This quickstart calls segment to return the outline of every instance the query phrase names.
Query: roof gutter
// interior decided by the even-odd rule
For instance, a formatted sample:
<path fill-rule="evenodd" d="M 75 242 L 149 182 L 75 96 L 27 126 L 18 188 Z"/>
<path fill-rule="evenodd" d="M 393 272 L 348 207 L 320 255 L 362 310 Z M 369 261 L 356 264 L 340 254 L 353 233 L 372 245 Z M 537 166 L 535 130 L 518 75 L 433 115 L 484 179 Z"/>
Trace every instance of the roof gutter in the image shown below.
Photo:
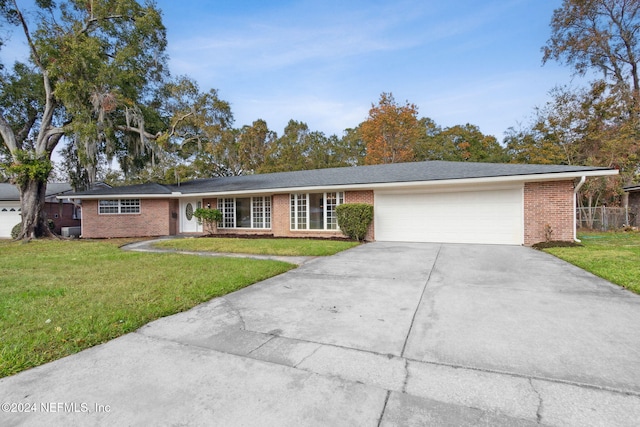
<path fill-rule="evenodd" d="M 574 189 L 574 204 L 573 225 L 574 237 L 574 241 L 578 243 L 582 243 L 580 242 L 582 241 L 577 238 L 577 195 L 581 187 L 582 187 L 586 180 L 586 176 L 582 176 L 577 184 Z"/>

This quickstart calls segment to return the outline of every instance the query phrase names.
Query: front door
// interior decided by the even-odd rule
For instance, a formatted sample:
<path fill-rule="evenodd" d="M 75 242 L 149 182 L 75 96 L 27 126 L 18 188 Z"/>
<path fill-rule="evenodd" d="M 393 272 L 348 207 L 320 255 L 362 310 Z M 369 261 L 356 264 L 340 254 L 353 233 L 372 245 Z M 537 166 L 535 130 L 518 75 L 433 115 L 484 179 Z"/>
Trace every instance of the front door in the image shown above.
<path fill-rule="evenodd" d="M 180 203 L 180 232 L 185 233 L 197 233 L 202 232 L 202 225 L 198 223 L 197 218 L 193 214 L 195 210 L 202 207 L 202 199 L 183 199 Z"/>

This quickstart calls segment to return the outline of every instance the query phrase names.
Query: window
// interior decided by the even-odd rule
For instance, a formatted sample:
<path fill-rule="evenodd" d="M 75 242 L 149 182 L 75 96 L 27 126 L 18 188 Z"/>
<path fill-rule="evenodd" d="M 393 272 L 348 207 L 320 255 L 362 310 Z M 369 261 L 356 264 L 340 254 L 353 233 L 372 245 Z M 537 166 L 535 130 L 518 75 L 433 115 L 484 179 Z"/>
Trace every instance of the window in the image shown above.
<path fill-rule="evenodd" d="M 337 218 L 335 210 L 338 205 L 344 203 L 344 193 L 340 192 L 334 192 L 332 193 L 290 194 L 290 224 L 292 230 L 338 230 Z"/>
<path fill-rule="evenodd" d="M 271 228 L 271 197 L 247 197 L 245 198 L 222 198 L 218 199 L 218 209 L 223 215 L 223 219 L 220 228 Z"/>
<path fill-rule="evenodd" d="M 99 200 L 98 205 L 98 210 L 99 214 L 136 214 L 140 213 L 140 199 L 117 199 L 113 200 Z"/>

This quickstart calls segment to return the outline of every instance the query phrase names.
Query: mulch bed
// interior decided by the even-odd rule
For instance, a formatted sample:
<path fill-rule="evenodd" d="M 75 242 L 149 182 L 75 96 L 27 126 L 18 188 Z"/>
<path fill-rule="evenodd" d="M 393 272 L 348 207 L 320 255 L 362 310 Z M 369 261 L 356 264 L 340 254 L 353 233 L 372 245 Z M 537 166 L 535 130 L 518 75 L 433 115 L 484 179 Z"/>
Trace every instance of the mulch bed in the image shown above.
<path fill-rule="evenodd" d="M 539 249 L 540 250 L 549 248 L 562 247 L 582 247 L 583 245 L 579 243 L 575 242 L 565 241 L 550 241 L 546 242 L 540 242 L 531 246 L 535 249 Z"/>
<path fill-rule="evenodd" d="M 307 237 L 277 236 L 277 237 L 272 234 L 210 234 L 206 235 L 196 236 L 199 238 L 231 238 L 254 239 L 292 239 L 315 240 L 319 240 L 348 241 L 355 241 L 346 237 L 338 237 L 334 236 L 330 237 Z"/>

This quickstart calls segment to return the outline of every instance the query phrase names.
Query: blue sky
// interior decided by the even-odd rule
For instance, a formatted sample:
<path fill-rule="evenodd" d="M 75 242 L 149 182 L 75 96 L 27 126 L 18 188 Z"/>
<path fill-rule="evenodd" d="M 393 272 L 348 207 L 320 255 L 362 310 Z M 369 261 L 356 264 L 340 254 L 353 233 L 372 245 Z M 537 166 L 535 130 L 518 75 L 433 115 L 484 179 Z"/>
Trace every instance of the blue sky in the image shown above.
<path fill-rule="evenodd" d="M 238 127 L 260 118 L 266 120 L 270 128 L 281 134 L 289 118 L 306 122 L 312 130 L 341 135 L 345 128 L 355 126 L 366 119 L 369 109 L 382 92 L 392 92 L 397 101 L 417 104 L 421 117 L 430 117 L 442 126 L 471 123 L 501 140 L 507 128 L 529 120 L 535 106 L 542 106 L 548 98 L 548 91 L 557 85 L 572 83 L 571 69 L 555 63 L 542 64 L 541 48 L 549 37 L 549 23 L 554 9 L 560 7 L 562 0 L 372 0 L 211 1 L 193 0 L 181 2 L 162 0 L 157 3 L 163 10 L 168 33 L 172 73 L 193 76 L 203 89 L 217 88 L 221 98 L 230 101 Z"/>
<path fill-rule="evenodd" d="M 549 24 L 553 10 L 561 5 L 561 0 L 297 0 L 281 1 L 247 0 L 208 1 L 204 0 L 158 0 L 168 32 L 168 50 L 172 75 L 186 74 L 196 79 L 203 91 L 216 87 L 221 98 L 231 103 L 236 128 L 260 118 L 266 120 L 270 128 L 280 134 L 290 119 L 306 122 L 312 130 L 341 135 L 345 128 L 354 127 L 365 120 L 372 103 L 376 103 L 381 92 L 392 92 L 398 102 L 408 101 L 417 105 L 420 117 L 429 117 L 443 127 L 469 123 L 479 126 L 482 132 L 496 136 L 501 141 L 507 128 L 529 121 L 535 106 L 542 106 L 549 98 L 548 93 L 554 86 L 573 82 L 571 70 L 555 63 L 542 64 L 541 48 L 549 36 Z M 11 51 L 11 44 L 2 52 L 5 58 Z"/>

